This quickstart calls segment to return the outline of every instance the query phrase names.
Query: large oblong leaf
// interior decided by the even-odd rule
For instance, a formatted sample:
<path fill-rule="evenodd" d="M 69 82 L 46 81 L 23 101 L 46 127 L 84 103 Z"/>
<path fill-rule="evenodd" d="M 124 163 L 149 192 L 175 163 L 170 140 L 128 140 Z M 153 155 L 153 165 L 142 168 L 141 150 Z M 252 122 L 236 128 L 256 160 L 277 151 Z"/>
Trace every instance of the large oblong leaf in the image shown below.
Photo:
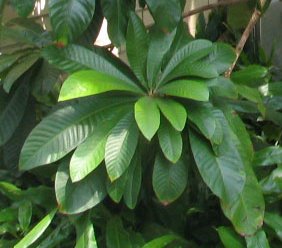
<path fill-rule="evenodd" d="M 179 160 L 176 164 L 172 164 L 161 155 L 157 155 L 153 171 L 153 188 L 158 198 L 162 203 L 166 205 L 174 201 L 182 194 L 186 187 L 188 178 L 188 169 L 187 164 L 185 164 L 183 160 Z"/>
<path fill-rule="evenodd" d="M 131 101 L 132 100 L 126 99 L 96 97 L 95 99 L 85 99 L 78 103 L 72 103 L 47 117 L 33 130 L 25 142 L 21 152 L 19 166 L 21 170 L 27 170 L 56 161 L 64 156 L 85 140 L 88 136 L 92 134 L 95 126 L 104 124 L 101 123 L 111 120 L 115 114 L 115 109 L 111 109 L 114 107 L 118 107 Z"/>
<path fill-rule="evenodd" d="M 91 0 L 49 0 L 49 10 L 51 23 L 58 40 L 61 42 L 67 43 L 74 40 L 76 37 L 80 36 L 87 27 L 91 21 L 95 10 L 95 1 Z"/>
<path fill-rule="evenodd" d="M 64 83 L 62 87 L 60 92 L 59 101 L 63 101 L 72 99 L 82 97 L 93 95 L 109 91 L 119 90 L 120 91 L 127 91 L 137 93 L 142 93 L 142 91 L 137 85 L 131 84 L 119 79 L 104 73 L 99 72 L 92 70 L 87 70 L 81 71 L 75 73 L 68 77 L 68 78 Z"/>
<path fill-rule="evenodd" d="M 168 95 L 174 96 L 201 101 L 208 101 L 209 99 L 209 92 L 207 84 L 205 82 L 194 80 L 178 80 L 176 81 L 170 82 L 170 83 L 161 87 L 158 91 L 163 94 Z"/>
<path fill-rule="evenodd" d="M 160 112 L 157 105 L 156 100 L 150 97 L 143 97 L 138 100 L 135 105 L 135 119 L 140 130 L 143 134 L 148 140 L 151 140 L 153 136 L 154 136 L 158 129 L 160 124 Z"/>
<path fill-rule="evenodd" d="M 128 113 L 123 119 L 121 119 L 118 123 L 112 130 L 108 138 L 106 143 L 105 156 L 105 161 L 108 174 L 111 181 L 113 181 L 117 179 L 125 172 L 128 167 L 135 152 L 138 141 L 139 134 L 138 129 L 134 120 L 132 113 Z"/>
<path fill-rule="evenodd" d="M 107 193 L 105 185 L 106 175 L 105 169 L 103 167 L 99 167 L 80 182 L 72 183 L 69 174 L 69 167 L 68 160 L 63 161 L 56 174 L 55 185 L 55 191 L 57 200 L 59 207 L 60 212 L 68 214 L 77 214 L 85 211 L 95 206 L 101 202 L 105 197 Z"/>
<path fill-rule="evenodd" d="M 162 113 L 171 124 L 177 131 L 181 131 L 184 129 L 187 117 L 187 113 L 184 107 L 179 103 L 173 100 L 169 99 L 163 99 L 161 98 L 157 100 L 158 107 L 159 107 Z"/>

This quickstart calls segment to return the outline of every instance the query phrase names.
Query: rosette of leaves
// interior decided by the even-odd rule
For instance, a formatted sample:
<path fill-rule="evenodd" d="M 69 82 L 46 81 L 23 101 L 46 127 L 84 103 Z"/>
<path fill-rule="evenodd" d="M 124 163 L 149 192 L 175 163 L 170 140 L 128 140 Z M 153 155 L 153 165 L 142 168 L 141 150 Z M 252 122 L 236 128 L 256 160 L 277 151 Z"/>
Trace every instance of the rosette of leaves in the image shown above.
<path fill-rule="evenodd" d="M 130 68 L 118 59 L 96 48 L 90 50 L 73 44 L 61 49 L 51 46 L 43 49 L 43 56 L 59 68 L 72 73 L 65 81 L 60 92 L 59 101 L 67 101 L 57 110 L 41 121 L 28 137 L 22 149 L 19 166 L 21 170 L 30 170 L 37 167 L 55 162 L 70 154 L 63 162 L 56 175 L 55 189 L 60 211 L 69 214 L 77 214 L 92 208 L 98 204 L 108 195 L 116 202 L 123 201 L 131 209 L 136 207 L 142 187 L 142 175 L 151 170 L 145 170 L 146 157 L 142 157 L 142 147 L 157 143 L 152 172 L 152 185 L 157 198 L 166 205 L 178 199 L 187 188 L 189 171 L 195 162 L 204 181 L 213 193 L 220 198 L 223 211 L 232 222 L 236 230 L 243 235 L 253 235 L 262 224 L 264 209 L 264 202 L 258 183 L 251 166 L 253 154 L 251 142 L 247 132 L 239 117 L 228 105 L 224 99 L 237 97 L 237 90 L 232 81 L 221 76 L 232 65 L 235 55 L 233 49 L 225 44 L 215 43 L 205 40 L 193 40 L 187 35 L 182 21 L 170 33 L 154 25 L 148 33 L 141 19 L 134 13 L 130 12 L 126 41 L 126 49 Z M 193 156 L 189 158 L 190 150 Z"/>

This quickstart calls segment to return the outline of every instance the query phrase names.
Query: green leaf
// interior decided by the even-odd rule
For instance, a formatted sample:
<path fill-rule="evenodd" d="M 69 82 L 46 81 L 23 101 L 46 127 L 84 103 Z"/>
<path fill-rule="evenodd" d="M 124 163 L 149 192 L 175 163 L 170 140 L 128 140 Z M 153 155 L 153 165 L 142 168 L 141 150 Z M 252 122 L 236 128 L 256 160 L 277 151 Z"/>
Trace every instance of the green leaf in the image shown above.
<path fill-rule="evenodd" d="M 170 123 L 177 131 L 181 131 L 184 129 L 187 117 L 187 113 L 185 109 L 182 105 L 175 101 L 170 99 L 166 99 L 159 98 L 157 101 L 158 106 L 162 113 Z"/>
<path fill-rule="evenodd" d="M 63 101 L 72 99 L 82 97 L 98 94 L 109 91 L 127 91 L 135 93 L 142 93 L 142 90 L 138 86 L 133 84 L 129 84 L 126 82 L 119 79 L 103 73 L 92 70 L 88 70 L 86 71 L 80 71 L 73 74 L 67 78 L 62 87 L 60 92 L 59 101 Z"/>
<path fill-rule="evenodd" d="M 273 83 L 269 83 L 268 86 L 268 95 L 275 96 L 280 96 L 278 97 L 282 96 L 282 82 L 275 82 Z M 1 61 L 1 56 L 0 59 Z M 0 67 L 1 68 L 1 64 Z M 1 72 L 1 69 L 0 70 Z"/>
<path fill-rule="evenodd" d="M 127 175 L 127 179 L 123 196 L 125 204 L 131 209 L 134 209 L 136 206 L 140 189 L 141 189 L 142 171 L 141 160 L 140 153 L 137 151 L 130 164 L 128 170 Z"/>
<path fill-rule="evenodd" d="M 1 54 L 0 59 L 0 73 L 1 73 L 12 66 L 13 65 L 22 57 L 28 53 L 25 51 L 20 51 L 22 52 L 18 52 L 11 54 Z"/>
<path fill-rule="evenodd" d="M 218 110 L 217 117 L 218 121 L 222 124 L 223 134 L 223 141 L 216 147 L 217 153 L 216 156 L 208 143 L 200 136 L 191 129 L 189 133 L 191 146 L 196 164 L 203 179 L 213 193 L 230 204 L 234 202 L 238 198 L 244 187 L 246 179 L 244 164 L 244 162 L 241 157 L 237 148 L 233 142 L 232 132 L 227 122 L 222 113 Z"/>
<path fill-rule="evenodd" d="M 18 211 L 18 219 L 21 229 L 25 232 L 27 231 L 31 221 L 32 213 L 32 205 L 30 201 L 23 201 L 20 205 Z"/>
<path fill-rule="evenodd" d="M 130 240 L 128 232 L 124 229 L 121 219 L 118 217 L 112 217 L 108 222 L 106 228 L 106 238 L 107 248 L 130 248 L 131 246 Z"/>
<path fill-rule="evenodd" d="M 193 80 L 179 80 L 171 82 L 170 83 L 161 87 L 158 91 L 163 94 L 168 95 L 174 96 L 201 101 L 208 101 L 209 99 L 209 91 L 207 86 L 205 82 L 201 81 Z"/>
<path fill-rule="evenodd" d="M 87 210 L 92 208 L 101 202 L 105 197 L 107 193 L 105 185 L 106 175 L 104 168 L 100 167 L 90 174 L 80 182 L 72 183 L 69 174 L 68 161 L 64 161 L 58 169 L 56 176 L 55 183 L 55 188 L 56 196 L 59 207 L 60 212 L 67 214 L 76 214 L 81 213 Z"/>
<path fill-rule="evenodd" d="M 169 235 L 165 235 L 157 238 L 153 240 L 152 240 L 143 246 L 142 248 L 163 248 L 165 247 L 172 242 L 178 239 L 178 237 L 177 236 L 168 234 Z"/>
<path fill-rule="evenodd" d="M 156 102 L 154 98 L 148 97 L 142 97 L 136 102 L 135 107 L 135 119 L 140 130 L 146 138 L 146 139 L 151 140 L 157 131 L 159 127 L 160 123 L 160 113 Z"/>
<path fill-rule="evenodd" d="M 176 33 L 176 30 L 170 33 L 163 32 L 160 30 L 155 26 L 153 26 L 149 34 L 150 41 L 149 45 L 147 61 L 147 71 L 148 85 L 150 89 L 154 89 L 157 84 L 159 73 L 160 73 L 165 54 L 169 51 L 170 48 Z"/>
<path fill-rule="evenodd" d="M 29 69 L 33 66 L 38 59 L 39 58 L 38 54 L 35 53 L 24 57 L 21 61 L 12 67 L 11 68 L 5 77 L 2 82 L 3 83 L 3 87 L 6 92 L 10 92 L 10 90 L 17 79 L 18 79 Z"/>
<path fill-rule="evenodd" d="M 262 98 L 258 89 L 253 88 L 243 85 L 237 85 L 237 90 L 240 95 L 250 101 L 257 103 L 263 104 L 263 102 Z"/>
<path fill-rule="evenodd" d="M 125 37 L 127 28 L 128 20 L 128 13 L 130 9 L 130 7 L 127 1 L 113 0 L 102 0 L 101 3 L 103 13 L 108 23 L 108 33 L 111 40 L 117 47 L 120 47 L 123 43 L 125 41 Z"/>
<path fill-rule="evenodd" d="M 259 230 L 254 236 L 250 237 L 246 237 L 247 247 L 248 248 L 259 248 L 257 247 L 266 248 L 270 248 L 265 232 L 263 230 Z"/>
<path fill-rule="evenodd" d="M 260 181 L 260 185 L 264 194 L 267 195 L 280 195 L 282 191 L 282 177 L 281 179 L 282 168 L 279 166 L 271 172 L 271 174 Z"/>
<path fill-rule="evenodd" d="M 0 146 L 4 145 L 12 136 L 22 119 L 27 105 L 29 94 L 29 88 L 25 81 L 16 91 L 5 108 L 0 114 Z"/>
<path fill-rule="evenodd" d="M 171 1 L 161 0 L 156 1 L 154 0 L 146 0 L 147 5 L 152 15 L 157 26 L 164 32 L 171 32 L 177 25 L 181 19 L 182 8 L 179 0 L 169 0 Z"/>
<path fill-rule="evenodd" d="M 83 143 L 79 145 L 72 156 L 70 163 L 70 175 L 72 182 L 76 182 L 81 180 L 98 167 L 103 160 L 105 156 L 105 148 L 107 139 L 109 134 L 111 130 L 124 115 L 129 111 L 132 106 L 130 104 L 129 107 L 124 107 L 120 109 L 115 111 L 113 116 L 106 121 L 97 126 L 94 131 L 93 135 L 89 136 Z M 91 149 L 88 148 L 91 147 Z"/>
<path fill-rule="evenodd" d="M 126 185 L 128 178 L 128 171 L 126 170 L 119 178 L 112 182 L 111 183 L 109 179 L 107 182 L 107 191 L 110 197 L 114 202 L 118 203 L 121 201 Z"/>
<path fill-rule="evenodd" d="M 153 171 L 153 188 L 158 198 L 162 203 L 162 204 L 167 205 L 171 203 L 177 199 L 184 191 L 187 185 L 188 175 L 188 168 L 186 163 L 181 158 L 178 162 L 174 164 L 171 163 L 159 154 L 156 158 Z"/>
<path fill-rule="evenodd" d="M 182 153 L 182 145 L 183 147 L 181 133 L 173 128 L 165 119 L 162 119 L 161 125 L 158 131 L 158 133 L 159 143 L 164 155 L 170 162 L 175 163 L 178 161 Z"/>
<path fill-rule="evenodd" d="M 96 242 L 94 230 L 93 226 L 91 222 L 90 215 L 89 213 L 86 214 L 81 216 L 75 221 L 76 233 L 76 244 L 75 248 L 96 248 L 98 247 Z"/>
<path fill-rule="evenodd" d="M 238 92 L 236 87 L 232 81 L 228 78 L 221 76 L 223 77 L 218 77 L 214 79 L 208 81 L 207 83 L 211 91 L 212 95 L 214 95 L 217 97 L 225 97 L 233 99 L 237 99 L 238 97 Z"/>
<path fill-rule="evenodd" d="M 141 20 L 134 12 L 130 12 L 129 17 L 129 22 L 127 31 L 126 44 L 126 50 L 129 63 L 136 76 L 145 87 L 147 80 L 146 71 L 146 67 L 148 48 L 148 41 L 149 43 L 147 32 L 145 26 Z"/>
<path fill-rule="evenodd" d="M 114 118 L 116 109 L 128 104 L 132 99 L 123 97 L 122 99 L 113 97 L 109 98 L 103 97 L 95 97 L 95 99 L 85 99 L 77 103 L 72 103 L 48 116 L 36 127 L 33 130 L 25 142 L 21 152 L 19 166 L 21 170 L 28 170 L 39 166 L 57 161 L 79 145 L 89 136 L 91 135 L 96 127 Z"/>
<path fill-rule="evenodd" d="M 30 246 L 32 244 L 41 236 L 51 223 L 51 222 L 57 211 L 57 209 L 54 209 L 41 220 L 25 237 L 14 246 L 14 248 L 26 248 Z"/>
<path fill-rule="evenodd" d="M 240 237 L 240 236 L 233 231 L 233 229 L 226 227 L 223 226 L 216 229 L 222 242 L 223 243 L 225 248 L 245 248 L 245 246 Z"/>
<path fill-rule="evenodd" d="M 235 51 L 231 46 L 224 43 L 214 43 L 212 49 L 212 51 L 209 56 L 207 60 L 207 62 L 212 64 L 216 67 L 218 74 L 221 74 L 227 71 L 231 66 L 234 61 L 235 61 L 236 55 Z"/>
<path fill-rule="evenodd" d="M 272 228 L 275 232 L 278 238 L 282 241 L 282 219 L 281 215 L 273 213 L 267 212 L 266 211 L 264 218 L 264 220 L 265 224 Z"/>
<path fill-rule="evenodd" d="M 59 42 L 68 43 L 72 41 L 76 38 L 80 36 L 90 23 L 94 14 L 95 8 L 95 1 L 91 0 L 49 0 L 49 8 L 50 20 L 52 25 L 53 31 L 54 31 Z"/>
<path fill-rule="evenodd" d="M 18 0 L 12 0 L 11 2 L 13 7 L 17 12 L 18 15 L 22 17 L 26 17 L 33 11 L 36 0 L 24 0 L 26 1 Z"/>
<path fill-rule="evenodd" d="M 278 146 L 271 146 L 262 149 L 256 152 L 255 155 L 253 163 L 255 165 L 263 166 L 267 166 L 271 165 L 278 164 L 282 163 L 282 148 Z"/>
<path fill-rule="evenodd" d="M 118 123 L 112 130 L 108 138 L 106 143 L 105 156 L 105 161 L 108 174 L 111 181 L 113 181 L 120 177 L 126 170 L 128 167 L 135 152 L 137 146 L 139 134 L 136 124 L 133 117 L 131 113 L 129 113 L 122 119 Z"/>
<path fill-rule="evenodd" d="M 231 76 L 231 80 L 237 84 L 239 84 L 256 87 L 260 85 L 264 82 L 263 79 L 267 76 L 268 72 L 268 69 L 262 66 L 258 65 L 251 65 L 243 69 L 232 73 Z"/>
<path fill-rule="evenodd" d="M 205 57 L 210 53 L 212 48 L 212 44 L 211 42 L 207 40 L 203 40 L 199 39 L 200 40 L 195 40 L 190 42 L 186 45 L 179 49 L 173 56 L 168 63 L 163 72 L 161 77 L 160 82 L 168 82 L 167 78 L 172 78 L 170 75 L 177 66 L 182 63 L 186 63 L 186 61 L 189 61 L 189 63 L 193 63 Z"/>

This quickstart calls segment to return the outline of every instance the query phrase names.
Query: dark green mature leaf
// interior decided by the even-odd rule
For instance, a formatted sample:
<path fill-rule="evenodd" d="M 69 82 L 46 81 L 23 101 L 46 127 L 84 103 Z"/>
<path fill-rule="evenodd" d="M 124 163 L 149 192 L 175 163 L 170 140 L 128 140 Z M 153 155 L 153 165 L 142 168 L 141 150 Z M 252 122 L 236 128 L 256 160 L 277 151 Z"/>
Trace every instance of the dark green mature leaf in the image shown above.
<path fill-rule="evenodd" d="M 96 47 L 90 50 L 81 46 L 75 45 L 70 45 L 65 48 L 61 49 L 51 46 L 44 48 L 42 54 L 50 63 L 54 65 L 60 69 L 65 71 L 71 73 L 81 70 L 93 69 L 99 72 L 105 73 L 124 81 L 130 84 L 134 83 L 134 79 L 132 79 L 132 75 L 130 75 L 130 71 L 126 65 L 122 63 L 115 57 L 109 53 Z"/>
<path fill-rule="evenodd" d="M 188 167 L 186 163 L 185 163 L 183 159 L 177 161 L 177 163 L 173 164 L 167 160 L 161 155 L 157 155 L 153 171 L 153 188 L 159 200 L 165 205 L 167 205 L 179 198 L 184 191 L 187 185 L 188 175 Z"/>
<path fill-rule="evenodd" d="M 113 217 L 108 221 L 106 229 L 106 236 L 107 248 L 130 248 L 131 246 L 129 235 L 129 234 L 123 227 L 121 219 L 118 217 Z"/>
<path fill-rule="evenodd" d="M 128 59 L 132 69 L 136 76 L 145 87 L 147 84 L 146 67 L 148 48 L 148 35 L 145 26 L 141 20 L 134 12 L 130 12 L 129 19 L 126 41 L 126 50 Z"/>
<path fill-rule="evenodd" d="M 160 112 L 158 108 L 157 103 L 154 98 L 148 97 L 147 96 L 141 98 L 136 102 L 135 107 L 135 119 L 140 130 L 146 138 L 146 139 L 151 140 L 157 131 L 160 125 Z"/>
<path fill-rule="evenodd" d="M 117 123 L 132 107 L 130 104 L 128 107 L 124 107 L 118 110 L 115 110 L 114 114 L 111 119 L 98 125 L 94 131 L 93 135 L 89 136 L 81 145 L 79 145 L 72 156 L 70 163 L 70 175 L 72 182 L 76 182 L 81 180 L 99 166 L 103 160 L 105 156 L 105 148 L 107 139 L 109 134 L 111 130 Z"/>
<path fill-rule="evenodd" d="M 69 174 L 69 170 L 67 161 L 64 161 L 58 169 L 56 176 L 55 183 L 55 188 L 56 196 L 59 207 L 60 212 L 68 214 L 77 214 L 85 211 L 92 208 L 101 202 L 105 197 L 107 193 L 105 185 L 106 177 L 106 173 L 103 167 L 98 168 L 81 181 L 76 183 L 72 183 Z"/>
<path fill-rule="evenodd" d="M 268 84 L 268 94 L 272 96 L 277 96 L 281 97 L 282 95 L 282 82 L 276 82 Z M 1 56 L 0 59 L 1 61 Z"/>
<path fill-rule="evenodd" d="M 23 147 L 20 158 L 19 166 L 21 170 L 27 170 L 46 164 L 51 163 L 60 159 L 84 141 L 87 137 L 91 135 L 97 125 L 103 125 L 103 122 L 107 122 L 113 118 L 116 110 L 114 107 L 120 108 L 120 107 L 129 103 L 133 99 L 123 98 L 113 98 L 97 97 L 94 99 L 87 98 L 80 102 L 76 103 L 72 103 L 65 107 L 55 112 L 43 120 L 31 133 L 27 139 Z"/>
<path fill-rule="evenodd" d="M 169 51 L 170 48 L 176 33 L 176 29 L 170 33 L 165 33 L 160 30 L 155 26 L 153 26 L 149 33 L 150 42 L 149 45 L 147 61 L 147 71 L 148 85 L 150 89 L 154 89 L 157 84 L 157 83 L 161 69 L 165 54 Z"/>
<path fill-rule="evenodd" d="M 209 91 L 206 83 L 202 81 L 192 80 L 177 80 L 163 86 L 157 90 L 161 93 L 167 95 L 175 96 L 200 101 L 208 101 L 209 99 Z"/>
<path fill-rule="evenodd" d="M 177 66 L 181 63 L 188 61 L 191 63 L 193 63 L 207 56 L 212 50 L 212 44 L 210 41 L 206 40 L 195 40 L 190 42 L 177 51 L 170 60 L 165 68 L 161 77 L 160 82 L 165 82 L 169 81 L 166 79 L 171 78 L 170 75 Z"/>
<path fill-rule="evenodd" d="M 20 205 L 18 211 L 18 220 L 22 230 L 25 232 L 27 231 L 31 221 L 32 213 L 32 205 L 30 201 L 22 201 Z"/>
<path fill-rule="evenodd" d="M 217 151 L 217 155 L 215 155 L 208 143 L 200 136 L 190 129 L 189 135 L 190 137 L 190 143 L 196 164 L 203 179 L 215 195 L 222 199 L 230 204 L 237 200 L 244 187 L 246 179 L 244 164 L 244 162 L 241 157 L 237 148 L 233 142 L 233 133 L 222 113 L 218 110 L 217 117 L 218 121 L 221 123 L 224 136 L 222 142 L 216 147 Z"/>
<path fill-rule="evenodd" d="M 95 1 L 91 0 L 49 0 L 49 11 L 51 23 L 54 31 L 56 35 L 59 42 L 67 43 L 73 41 L 77 37 L 78 37 L 84 32 L 91 21 L 95 10 Z"/>
<path fill-rule="evenodd" d="M 161 125 L 158 131 L 158 133 L 159 143 L 164 155 L 167 159 L 173 163 L 176 163 L 179 159 L 182 153 L 182 145 L 183 147 L 181 133 L 173 128 L 165 119 L 162 119 Z"/>
<path fill-rule="evenodd" d="M 159 98 L 157 101 L 158 106 L 165 117 L 170 123 L 177 131 L 181 131 L 184 129 L 187 117 L 187 113 L 185 109 L 182 105 L 175 101 L 170 99 L 165 99 Z"/>
<path fill-rule="evenodd" d="M 121 201 L 126 185 L 128 178 L 128 171 L 126 170 L 119 178 L 112 182 L 111 183 L 109 179 L 107 182 L 107 191 L 110 197 L 114 202 L 118 203 Z"/>
<path fill-rule="evenodd" d="M 118 123 L 112 130 L 108 138 L 106 143 L 105 154 L 105 161 L 108 174 L 111 181 L 113 181 L 117 179 L 125 172 L 128 167 L 135 152 L 136 147 L 138 142 L 139 134 L 138 129 L 134 120 L 132 113 L 128 113 L 123 119 L 121 119 Z"/>
<path fill-rule="evenodd" d="M 273 229 L 280 240 L 282 241 L 282 219 L 281 215 L 273 213 L 267 212 L 266 212 L 264 217 L 264 221 L 266 224 L 267 225 Z"/>
<path fill-rule="evenodd" d="M 92 70 L 83 70 L 85 71 L 80 71 L 73 74 L 67 78 L 62 87 L 60 92 L 59 101 L 63 101 L 81 97 L 89 96 L 105 92 L 112 91 L 127 91 L 139 94 L 142 94 L 142 90 L 135 84 L 130 84 L 125 81 L 119 79 L 104 73 L 99 72 Z"/>
<path fill-rule="evenodd" d="M 168 234 L 169 235 L 165 235 L 157 238 L 153 240 L 152 240 L 143 246 L 142 248 L 163 248 L 167 246 L 169 244 L 175 240 L 179 239 L 178 238 L 178 237 L 174 235 Z"/>
<path fill-rule="evenodd" d="M 182 6 L 181 5 L 179 0 L 169 0 L 171 1 L 161 0 L 156 1 L 154 0 L 146 0 L 147 5 L 154 19 L 157 26 L 165 33 L 170 32 L 175 28 L 181 19 Z"/>
<path fill-rule="evenodd" d="M 26 17 L 33 11 L 36 0 L 24 0 L 26 1 L 18 0 L 12 0 L 11 2 L 13 7 L 17 12 L 19 16 L 24 17 Z"/>
<path fill-rule="evenodd" d="M 217 97 L 225 97 L 233 99 L 237 99 L 238 97 L 238 92 L 236 87 L 232 81 L 228 78 L 222 76 L 208 81 L 207 83 L 210 89 L 212 95 L 216 96 Z"/>
<path fill-rule="evenodd" d="M 273 194 L 280 195 L 282 191 L 282 179 L 281 177 L 282 169 L 279 165 L 277 168 L 272 171 L 270 175 L 264 178 L 260 181 L 260 185 L 264 194 L 267 195 L 271 195 Z"/>
<path fill-rule="evenodd" d="M 27 51 L 20 51 L 22 52 L 18 52 L 10 54 L 1 54 L 0 59 L 0 73 L 11 67 L 14 64 L 22 57 L 27 54 Z"/>
<path fill-rule="evenodd" d="M 81 216 L 75 221 L 76 233 L 76 244 L 75 248 L 96 248 L 98 247 L 96 242 L 94 230 L 93 226 L 91 222 L 90 215 L 89 213 L 86 214 Z"/>
<path fill-rule="evenodd" d="M 270 248 L 265 232 L 263 230 L 259 230 L 254 236 L 250 237 L 246 237 L 247 247 L 248 248 Z"/>
<path fill-rule="evenodd" d="M 0 146 L 1 146 L 7 142 L 12 136 L 14 132 L 18 126 L 24 114 L 28 99 L 29 95 L 29 88 L 25 81 L 26 80 L 23 80 L 23 84 L 18 88 L 14 94 L 4 110 L 0 115 Z"/>
<path fill-rule="evenodd" d="M 117 47 L 121 46 L 125 40 L 126 33 L 128 22 L 128 12 L 131 10 L 129 4 L 128 6 L 127 1 L 113 0 L 102 0 L 101 2 L 102 10 L 103 8 L 103 13 L 108 22 L 108 33 L 111 40 Z"/>
<path fill-rule="evenodd" d="M 13 247 L 16 248 L 26 248 L 30 246 L 32 244 L 39 238 L 48 227 L 51 223 L 51 222 L 55 215 L 57 211 L 57 209 L 54 209 L 43 218 L 27 235 L 19 242 Z"/>
<path fill-rule="evenodd" d="M 271 146 L 266 148 L 265 148 L 256 152 L 255 155 L 253 163 L 255 165 L 263 166 L 267 166 L 271 165 L 278 164 L 282 163 L 282 148 L 278 146 Z"/>
<path fill-rule="evenodd" d="M 222 242 L 223 243 L 225 248 L 245 248 L 245 246 L 241 239 L 241 237 L 237 234 L 230 228 L 222 226 L 216 229 Z"/>

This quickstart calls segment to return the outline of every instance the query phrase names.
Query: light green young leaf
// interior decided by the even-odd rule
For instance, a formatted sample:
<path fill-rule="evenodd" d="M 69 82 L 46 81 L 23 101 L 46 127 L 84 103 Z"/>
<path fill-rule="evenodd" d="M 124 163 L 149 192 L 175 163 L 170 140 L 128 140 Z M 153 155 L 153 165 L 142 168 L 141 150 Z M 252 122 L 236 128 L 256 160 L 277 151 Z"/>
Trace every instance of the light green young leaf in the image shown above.
<path fill-rule="evenodd" d="M 21 203 L 18 210 L 18 219 L 21 229 L 25 232 L 27 231 L 31 221 L 32 213 L 32 205 L 30 201 L 26 200 L 22 202 Z"/>
<path fill-rule="evenodd" d="M 178 237 L 177 236 L 168 234 L 169 235 L 165 235 L 157 238 L 149 242 L 142 247 L 143 248 L 163 248 L 165 247 L 172 242 L 178 239 Z"/>
<path fill-rule="evenodd" d="M 63 101 L 72 99 L 82 97 L 98 94 L 109 91 L 127 91 L 135 93 L 142 94 L 142 90 L 136 85 L 128 83 L 117 78 L 115 78 L 107 74 L 92 70 L 85 71 L 80 71 L 73 74 L 67 78 L 62 87 L 60 92 L 59 101 Z"/>
<path fill-rule="evenodd" d="M 157 131 L 160 125 L 160 112 L 158 108 L 156 100 L 154 98 L 148 97 L 147 96 L 141 98 L 136 102 L 135 107 L 135 119 L 140 130 L 147 140 L 148 138 L 149 142 L 153 137 Z"/>
<path fill-rule="evenodd" d="M 245 246 L 243 242 L 241 237 L 233 231 L 234 230 L 228 227 L 220 226 L 222 227 L 220 227 L 216 229 L 218 233 L 222 243 L 223 243 L 225 248 L 245 248 Z"/>
<path fill-rule="evenodd" d="M 248 248 L 270 248 L 265 232 L 263 230 L 259 230 L 255 235 L 250 237 L 246 237 L 247 247 Z"/>

